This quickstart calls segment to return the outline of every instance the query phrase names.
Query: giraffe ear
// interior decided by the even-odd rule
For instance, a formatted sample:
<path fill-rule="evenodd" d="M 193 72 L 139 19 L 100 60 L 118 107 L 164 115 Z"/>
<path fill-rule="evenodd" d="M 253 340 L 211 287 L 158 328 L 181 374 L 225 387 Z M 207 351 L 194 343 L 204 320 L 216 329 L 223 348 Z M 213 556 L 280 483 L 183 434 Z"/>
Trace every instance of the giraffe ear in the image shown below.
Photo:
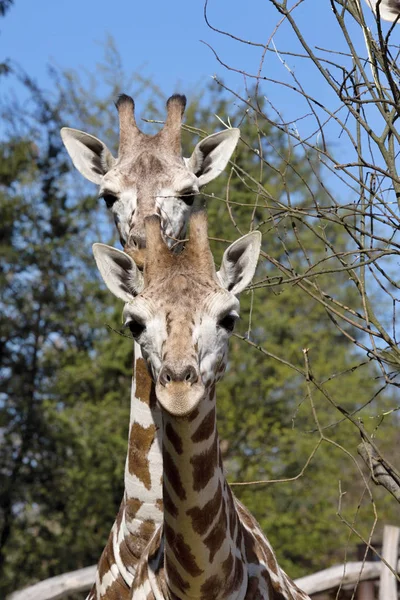
<path fill-rule="evenodd" d="M 63 127 L 60 133 L 64 144 L 74 165 L 83 176 L 90 181 L 96 184 L 100 184 L 102 178 L 114 165 L 116 161 L 107 146 L 97 138 L 84 132 L 74 129 Z"/>
<path fill-rule="evenodd" d="M 130 256 L 123 252 L 105 244 L 95 243 L 92 248 L 94 256 L 97 266 L 104 281 L 109 290 L 117 297 L 127 303 L 132 301 L 143 289 L 143 276 Z"/>
<path fill-rule="evenodd" d="M 195 148 L 191 157 L 187 161 L 187 166 L 198 178 L 198 184 L 200 188 L 218 176 L 225 168 L 238 142 L 240 135 L 240 130 L 236 128 L 232 128 L 210 135 L 198 143 Z"/>
<path fill-rule="evenodd" d="M 262 235 L 259 231 L 253 231 L 231 244 L 224 253 L 220 270 L 217 274 L 218 280 L 223 287 L 235 295 L 237 295 L 244 290 L 251 281 L 255 272 L 260 251 Z"/>

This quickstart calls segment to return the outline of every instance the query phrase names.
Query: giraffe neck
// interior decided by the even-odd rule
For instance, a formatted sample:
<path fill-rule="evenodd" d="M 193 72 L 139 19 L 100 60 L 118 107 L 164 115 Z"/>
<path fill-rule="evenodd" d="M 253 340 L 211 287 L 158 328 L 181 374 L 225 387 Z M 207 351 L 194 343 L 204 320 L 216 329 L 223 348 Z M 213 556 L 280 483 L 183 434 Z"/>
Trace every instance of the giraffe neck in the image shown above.
<path fill-rule="evenodd" d="M 125 466 L 124 481 L 125 485 L 124 496 L 116 519 L 98 565 L 95 584 L 88 598 L 110 599 L 116 597 L 123 599 L 129 598 L 129 590 L 134 578 L 138 562 L 156 529 L 163 522 L 162 479 L 163 473 L 161 443 L 161 412 L 157 404 L 153 383 L 148 373 L 139 345 L 135 343 L 134 375 L 132 380 L 128 448 Z"/>
<path fill-rule="evenodd" d="M 129 436 L 124 478 L 125 485 L 124 498 L 124 507 L 118 539 L 119 543 L 119 551 L 123 565 L 130 573 L 134 572 L 135 567 L 157 526 L 161 524 L 163 519 L 162 478 L 163 473 L 161 443 L 161 431 L 162 421 L 160 408 L 158 407 L 153 383 L 148 373 L 139 345 L 135 343 L 134 376 L 132 383 L 130 411 Z"/>
<path fill-rule="evenodd" d="M 134 375 L 131 392 L 128 450 L 126 459 L 124 479 L 125 483 L 125 499 L 130 502 L 143 505 L 148 505 L 146 511 L 138 510 L 143 517 L 152 519 L 157 523 L 162 523 L 162 478 L 163 468 L 162 464 L 161 435 L 162 420 L 161 411 L 157 403 L 154 384 L 147 370 L 145 361 L 142 357 L 140 346 L 135 342 L 135 354 Z"/>
<path fill-rule="evenodd" d="M 164 512 L 165 561 L 166 584 L 171 596 L 181 600 L 201 598 L 244 598 L 247 582 L 247 575 L 242 554 L 242 532 L 232 495 L 223 472 L 216 422 L 215 387 L 211 387 L 207 396 L 202 399 L 198 408 L 188 418 L 175 418 L 163 410 Z"/>

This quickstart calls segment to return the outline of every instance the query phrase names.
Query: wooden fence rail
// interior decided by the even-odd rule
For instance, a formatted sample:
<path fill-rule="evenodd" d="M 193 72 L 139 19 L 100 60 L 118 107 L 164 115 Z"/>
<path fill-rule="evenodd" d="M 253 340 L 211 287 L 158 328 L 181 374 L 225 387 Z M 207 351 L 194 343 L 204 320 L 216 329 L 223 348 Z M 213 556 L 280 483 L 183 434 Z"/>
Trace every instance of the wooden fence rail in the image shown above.
<path fill-rule="evenodd" d="M 97 565 L 91 566 L 50 578 L 19 591 L 12 593 L 7 600 L 58 600 L 74 593 L 89 591 L 94 582 Z"/>
<path fill-rule="evenodd" d="M 303 590 L 310 595 L 328 591 L 346 585 L 355 585 L 359 582 L 380 579 L 380 591 L 379 600 L 398 600 L 397 585 L 398 578 L 393 573 L 384 563 L 379 561 L 373 562 L 349 562 L 345 564 L 334 566 L 319 572 L 295 580 L 296 584 Z M 96 570 L 96 565 L 51 578 L 11 594 L 7 600 L 59 600 L 73 593 L 89 591 L 94 581 Z M 396 572 L 400 574 L 400 562 L 398 558 L 398 550 L 400 535 L 400 528 L 391 526 L 385 526 L 384 531 L 382 557 Z"/>
<path fill-rule="evenodd" d="M 314 594 L 327 591 L 340 585 L 355 584 L 359 581 L 375 580 L 380 578 L 383 564 L 379 562 L 355 562 L 350 562 L 343 565 L 337 565 L 316 573 L 295 580 L 296 584 L 308 594 Z M 9 596 L 7 600 L 58 600 L 77 592 L 89 591 L 95 579 L 96 565 L 51 578 L 19 591 L 15 592 Z M 400 560 L 396 571 L 400 573 Z"/>

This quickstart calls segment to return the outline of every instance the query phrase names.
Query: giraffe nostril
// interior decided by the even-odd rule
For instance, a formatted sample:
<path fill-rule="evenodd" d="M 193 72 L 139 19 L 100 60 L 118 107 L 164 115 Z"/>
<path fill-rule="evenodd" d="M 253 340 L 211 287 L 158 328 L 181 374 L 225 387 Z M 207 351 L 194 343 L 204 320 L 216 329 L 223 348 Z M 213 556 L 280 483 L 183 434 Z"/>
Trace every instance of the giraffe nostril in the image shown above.
<path fill-rule="evenodd" d="M 197 371 L 193 366 L 189 366 L 184 371 L 182 379 L 186 382 L 190 383 L 191 384 L 196 383 L 198 379 L 198 375 Z"/>
<path fill-rule="evenodd" d="M 170 370 L 166 367 L 164 366 L 161 371 L 159 375 L 159 381 L 161 385 L 165 386 L 172 381 L 173 378 L 172 378 Z"/>
<path fill-rule="evenodd" d="M 192 385 L 198 381 L 198 373 L 195 367 L 191 366 L 187 366 L 180 369 L 178 368 L 172 368 L 165 366 L 161 369 L 159 376 L 159 381 L 161 385 L 166 386 L 167 384 L 174 383 L 183 382 L 188 383 Z"/>

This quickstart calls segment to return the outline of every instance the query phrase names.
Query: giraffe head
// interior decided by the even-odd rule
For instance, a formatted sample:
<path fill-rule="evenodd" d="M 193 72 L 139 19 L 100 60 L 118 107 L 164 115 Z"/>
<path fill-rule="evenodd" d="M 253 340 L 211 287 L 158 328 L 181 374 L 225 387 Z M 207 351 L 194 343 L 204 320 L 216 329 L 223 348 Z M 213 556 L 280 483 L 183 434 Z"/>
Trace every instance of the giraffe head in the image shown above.
<path fill-rule="evenodd" d="M 116 104 L 119 116 L 120 135 L 118 157 L 114 157 L 105 144 L 94 136 L 75 129 L 63 128 L 60 135 L 75 166 L 82 175 L 92 182 L 99 185 L 99 197 L 103 198 L 108 208 L 112 213 L 118 230 L 121 243 L 139 266 L 143 266 L 146 242 L 144 220 L 150 215 L 159 214 L 164 238 L 170 247 L 184 236 L 188 218 L 194 206 L 199 189 L 219 175 L 225 167 L 235 148 L 240 134 L 239 129 L 230 129 L 210 135 L 197 144 L 190 159 L 184 159 L 181 154 L 181 122 L 186 103 L 185 95 L 172 95 L 167 102 L 167 117 L 164 128 L 154 136 L 147 135 L 140 131 L 135 120 L 133 98 L 121 94 Z"/>
<path fill-rule="evenodd" d="M 190 222 L 190 239 L 185 248 L 180 254 L 172 253 L 161 236 L 159 218 L 155 216 L 146 219 L 147 249 L 143 276 L 130 256 L 125 253 L 103 244 L 94 244 L 93 249 L 96 263 L 107 286 L 113 294 L 125 302 L 123 319 L 135 339 L 140 345 L 156 387 L 157 397 L 163 409 L 176 416 L 185 416 L 192 412 L 211 386 L 222 376 L 226 364 L 228 341 L 239 315 L 239 304 L 237 296 L 248 285 L 254 274 L 260 250 L 261 236 L 260 232 L 252 232 L 244 236 L 228 247 L 224 254 L 220 270 L 216 272 L 207 237 L 207 220 L 204 212 L 193 213 Z"/>

